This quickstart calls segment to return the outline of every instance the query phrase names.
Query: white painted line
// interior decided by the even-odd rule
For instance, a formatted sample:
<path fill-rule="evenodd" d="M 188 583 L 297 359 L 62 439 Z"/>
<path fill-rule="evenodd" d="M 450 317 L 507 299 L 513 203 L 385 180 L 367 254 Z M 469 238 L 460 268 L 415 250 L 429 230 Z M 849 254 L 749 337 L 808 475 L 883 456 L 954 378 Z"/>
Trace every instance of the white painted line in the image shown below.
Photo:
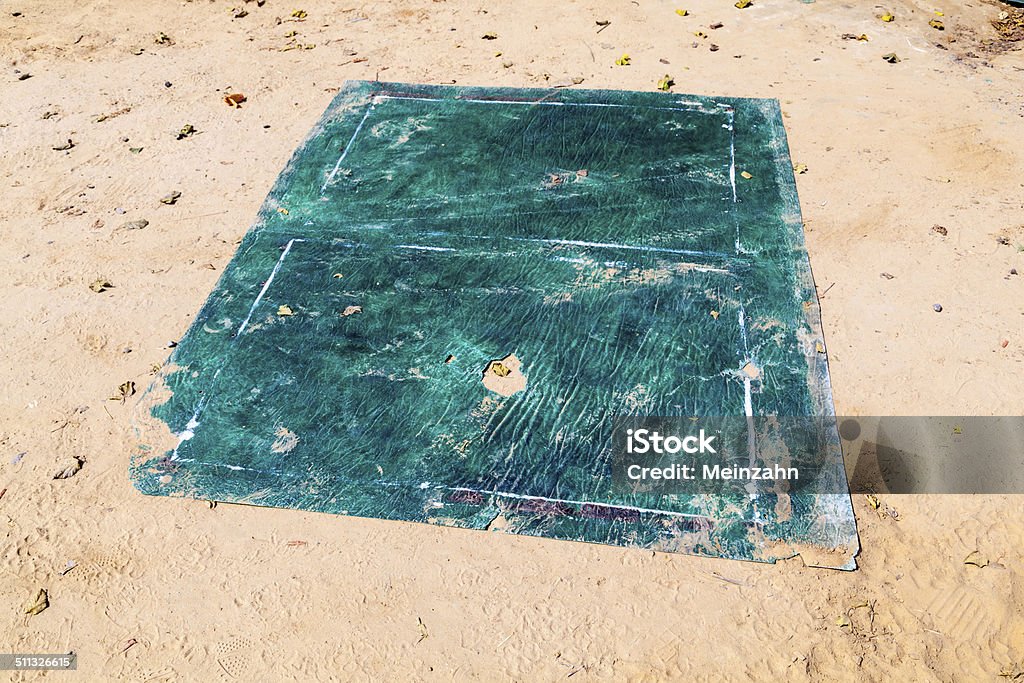
<path fill-rule="evenodd" d="M 292 246 L 296 242 L 301 242 L 305 240 L 294 237 L 288 242 L 275 266 L 249 310 L 247 315 L 238 329 L 235 335 L 237 341 L 240 336 L 249 322 L 257 306 L 268 290 L 273 280 L 280 269 Z"/>

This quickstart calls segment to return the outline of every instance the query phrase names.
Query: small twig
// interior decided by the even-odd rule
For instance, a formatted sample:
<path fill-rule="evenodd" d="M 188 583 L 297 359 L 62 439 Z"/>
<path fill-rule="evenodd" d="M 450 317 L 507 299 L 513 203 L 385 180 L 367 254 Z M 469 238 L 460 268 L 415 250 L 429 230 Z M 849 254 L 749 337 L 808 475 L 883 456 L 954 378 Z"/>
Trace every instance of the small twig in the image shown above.
<path fill-rule="evenodd" d="M 827 293 L 834 287 L 836 283 L 834 282 L 828 286 L 819 296 L 819 300 L 820 299 L 824 298 Z"/>

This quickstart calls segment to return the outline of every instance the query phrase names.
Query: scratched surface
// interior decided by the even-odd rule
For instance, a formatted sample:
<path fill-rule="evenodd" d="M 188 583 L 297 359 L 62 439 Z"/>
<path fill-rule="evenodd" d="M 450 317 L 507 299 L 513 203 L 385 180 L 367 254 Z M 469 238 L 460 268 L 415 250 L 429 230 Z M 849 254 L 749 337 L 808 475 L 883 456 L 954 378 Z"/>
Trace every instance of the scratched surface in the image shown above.
<path fill-rule="evenodd" d="M 832 482 L 787 496 L 784 507 L 773 496 L 657 496 L 616 492 L 607 471 L 613 417 L 653 415 L 831 415 L 833 411 L 815 294 L 803 242 L 798 203 L 777 101 L 655 93 L 498 89 L 349 82 L 280 176 L 237 253 L 142 405 L 175 435 L 173 449 L 157 447 L 144 428 L 130 476 L 144 493 L 304 509 L 764 561 L 800 554 L 810 563 L 852 569 L 858 544 L 849 496 L 833 492 L 843 476 L 840 456 L 830 463 Z M 508 396 L 481 382 L 490 362 L 510 357 L 500 379 L 521 382 Z"/>

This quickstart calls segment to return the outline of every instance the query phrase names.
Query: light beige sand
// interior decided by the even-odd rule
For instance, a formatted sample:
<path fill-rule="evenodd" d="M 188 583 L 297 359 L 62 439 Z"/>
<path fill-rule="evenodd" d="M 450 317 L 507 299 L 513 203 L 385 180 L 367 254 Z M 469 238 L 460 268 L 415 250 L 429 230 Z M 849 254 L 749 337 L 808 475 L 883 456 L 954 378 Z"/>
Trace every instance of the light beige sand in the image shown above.
<path fill-rule="evenodd" d="M 855 574 L 806 569 L 798 559 L 770 566 L 372 520 L 144 497 L 127 483 L 132 403 L 107 400 L 128 380 L 142 390 L 209 293 L 279 171 L 345 78 L 537 87 L 583 78 L 582 87 L 651 89 L 667 72 L 680 92 L 780 98 L 795 161 L 809 167 L 798 179 L 811 258 L 822 301 L 837 411 L 847 414 L 1020 414 L 1024 408 L 1024 279 L 1007 274 L 1024 270 L 1024 94 L 1024 53 L 987 49 L 996 4 L 893 1 L 896 22 L 883 25 L 873 4 L 760 0 L 744 11 L 723 0 L 448 2 L 234 2 L 249 15 L 232 20 L 230 2 L 16 1 L 0 6 L 0 238 L 0 491 L 0 651 L 77 651 L 81 664 L 75 680 L 520 680 L 593 679 L 988 680 L 1024 670 L 1024 520 L 1020 497 L 881 497 L 900 517 L 881 516 L 856 496 L 863 551 Z M 50 607 L 34 617 L 22 612 L 40 588 L 48 589 Z M 51 479 L 78 457 L 86 463 L 72 478 Z M 928 27 L 934 9 L 944 9 L 945 32 Z M 973 550 L 990 560 L 983 569 L 963 562 Z M 234 91 L 249 99 L 237 110 L 221 99 Z M 200 132 L 179 142 L 173 134 L 187 123 Z M 100 294 L 88 288 L 98 277 L 114 285 Z M 183 193 L 174 206 L 158 202 L 173 189 Z M 840 39 L 842 33 L 869 34 L 870 43 Z M 141 231 L 118 228 L 139 218 L 150 221 Z M 894 50 L 903 61 L 888 65 L 880 56 Z M 292 41 L 315 48 L 282 51 Z M 632 66 L 613 65 L 626 52 Z M 162 31 L 174 44 L 154 43 Z"/>

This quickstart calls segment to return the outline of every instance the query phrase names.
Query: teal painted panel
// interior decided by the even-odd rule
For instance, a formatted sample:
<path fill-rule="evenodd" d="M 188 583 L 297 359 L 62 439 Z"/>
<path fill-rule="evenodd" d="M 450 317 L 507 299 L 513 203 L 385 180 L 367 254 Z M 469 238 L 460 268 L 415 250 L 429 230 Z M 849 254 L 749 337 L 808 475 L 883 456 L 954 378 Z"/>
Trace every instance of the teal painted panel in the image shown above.
<path fill-rule="evenodd" d="M 787 495 L 786 506 L 772 496 L 623 494 L 611 484 L 609 452 L 616 416 L 831 416 L 833 411 L 818 313 L 785 138 L 776 101 L 633 92 L 497 89 L 349 82 L 287 166 L 226 271 L 143 403 L 142 442 L 130 475 L 142 492 L 412 521 L 771 562 L 798 553 L 814 564 L 852 569 L 859 544 L 835 433 L 825 474 L 815 485 Z M 494 385 L 519 381 L 510 395 Z"/>

